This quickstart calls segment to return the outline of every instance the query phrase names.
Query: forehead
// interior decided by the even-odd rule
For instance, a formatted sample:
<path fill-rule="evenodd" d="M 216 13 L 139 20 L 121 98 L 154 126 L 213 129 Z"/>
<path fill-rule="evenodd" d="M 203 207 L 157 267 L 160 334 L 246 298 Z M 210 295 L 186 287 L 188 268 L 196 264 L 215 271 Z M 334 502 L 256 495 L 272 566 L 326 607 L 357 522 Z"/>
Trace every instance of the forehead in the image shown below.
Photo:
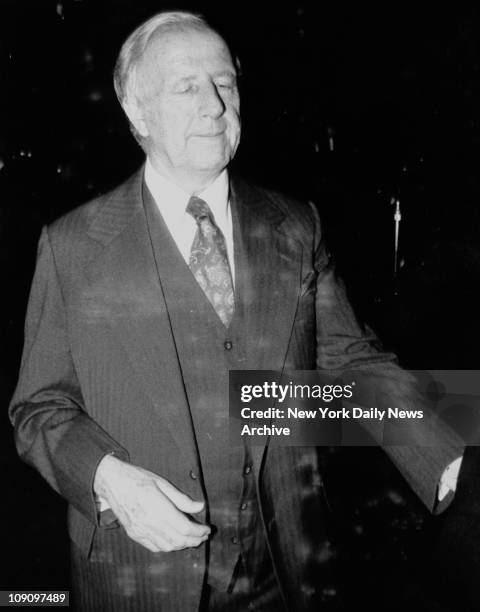
<path fill-rule="evenodd" d="M 221 37 L 214 32 L 209 30 L 176 29 L 168 31 L 158 31 L 149 42 L 142 58 L 141 65 L 147 72 L 154 73 L 160 78 L 166 79 L 184 75 L 194 76 L 203 72 L 211 73 L 225 71 L 235 72 L 229 49 Z"/>

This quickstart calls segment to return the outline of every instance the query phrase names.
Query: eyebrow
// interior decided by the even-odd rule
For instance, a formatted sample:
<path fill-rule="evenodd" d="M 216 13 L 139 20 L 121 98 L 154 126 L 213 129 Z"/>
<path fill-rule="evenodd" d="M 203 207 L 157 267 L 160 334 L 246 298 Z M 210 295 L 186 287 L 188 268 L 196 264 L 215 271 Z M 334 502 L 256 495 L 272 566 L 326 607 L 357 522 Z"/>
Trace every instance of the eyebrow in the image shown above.
<path fill-rule="evenodd" d="M 199 77 L 193 74 L 189 75 L 174 77 L 170 80 L 170 84 L 173 85 L 187 83 L 194 81 Z M 234 79 L 238 76 L 234 70 L 223 70 L 216 72 L 212 75 L 213 78 L 230 77 Z"/>
<path fill-rule="evenodd" d="M 175 77 L 169 80 L 171 84 L 176 84 L 181 83 L 194 81 L 197 77 L 194 75 L 189 75 L 191 76 Z"/>
<path fill-rule="evenodd" d="M 226 76 L 236 78 L 237 75 L 235 71 L 226 69 L 228 70 L 224 70 L 214 73 L 213 77 L 215 78 L 220 77 Z"/>

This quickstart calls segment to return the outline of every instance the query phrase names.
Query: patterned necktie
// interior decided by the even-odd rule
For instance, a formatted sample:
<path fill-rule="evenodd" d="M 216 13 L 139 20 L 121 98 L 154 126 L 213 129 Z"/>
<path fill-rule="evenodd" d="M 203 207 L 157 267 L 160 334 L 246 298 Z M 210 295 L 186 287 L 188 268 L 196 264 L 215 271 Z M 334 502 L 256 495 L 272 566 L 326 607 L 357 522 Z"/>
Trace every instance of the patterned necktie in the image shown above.
<path fill-rule="evenodd" d="M 186 210 L 195 220 L 197 224 L 197 230 L 192 244 L 189 261 L 189 266 L 197 281 L 225 326 L 228 326 L 232 318 L 234 309 L 234 296 L 232 279 L 228 260 L 225 240 L 221 231 L 214 222 L 212 213 L 207 203 L 199 197 L 192 196 L 189 201 Z"/>

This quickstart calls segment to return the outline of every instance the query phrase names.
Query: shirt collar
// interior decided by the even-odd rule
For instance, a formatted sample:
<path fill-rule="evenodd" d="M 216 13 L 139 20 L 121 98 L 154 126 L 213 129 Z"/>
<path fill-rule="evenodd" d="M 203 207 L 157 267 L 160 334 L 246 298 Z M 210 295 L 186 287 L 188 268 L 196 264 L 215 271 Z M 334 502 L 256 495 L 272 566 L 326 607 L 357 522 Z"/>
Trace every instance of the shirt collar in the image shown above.
<path fill-rule="evenodd" d="M 160 211 L 168 223 L 169 220 L 174 221 L 180 219 L 185 213 L 186 207 L 191 196 L 186 192 L 160 174 L 153 166 L 148 157 L 147 158 L 144 177 L 145 177 L 145 182 L 153 197 Z M 229 188 L 228 173 L 225 168 L 221 173 L 207 188 L 197 195 L 207 202 L 217 222 L 225 218 L 228 212 L 229 202 Z"/>

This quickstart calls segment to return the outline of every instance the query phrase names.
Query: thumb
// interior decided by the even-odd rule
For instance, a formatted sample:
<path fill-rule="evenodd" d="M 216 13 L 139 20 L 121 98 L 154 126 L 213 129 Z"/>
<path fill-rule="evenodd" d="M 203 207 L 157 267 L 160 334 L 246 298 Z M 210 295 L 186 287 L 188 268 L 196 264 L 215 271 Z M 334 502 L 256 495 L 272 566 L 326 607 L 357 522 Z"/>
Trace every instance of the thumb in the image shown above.
<path fill-rule="evenodd" d="M 197 501 L 193 500 L 187 495 L 180 491 L 170 483 L 162 479 L 157 480 L 157 485 L 164 495 L 166 495 L 173 504 L 181 511 L 187 513 L 198 513 L 202 511 L 205 505 L 203 501 Z"/>

